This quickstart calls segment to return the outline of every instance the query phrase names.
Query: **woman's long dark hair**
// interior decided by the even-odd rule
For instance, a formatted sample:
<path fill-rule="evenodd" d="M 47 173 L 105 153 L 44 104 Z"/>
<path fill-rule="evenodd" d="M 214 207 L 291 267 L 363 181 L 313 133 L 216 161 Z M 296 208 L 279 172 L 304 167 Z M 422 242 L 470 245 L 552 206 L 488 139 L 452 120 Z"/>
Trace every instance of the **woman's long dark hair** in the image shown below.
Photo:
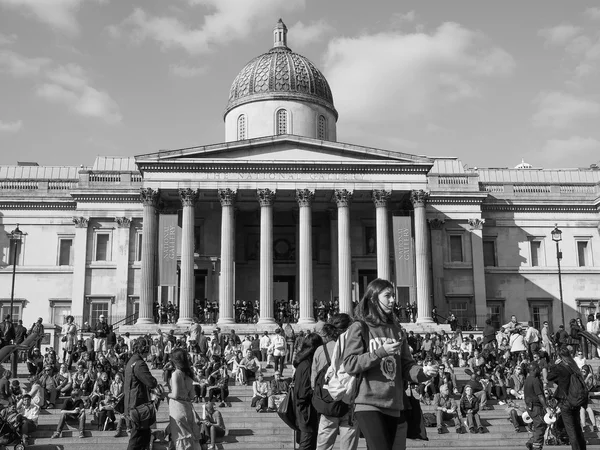
<path fill-rule="evenodd" d="M 308 334 L 304 339 L 300 351 L 296 355 L 293 362 L 293 366 L 296 367 L 302 362 L 306 360 L 312 361 L 315 352 L 317 348 L 323 344 L 323 340 L 319 334 L 313 332 Z"/>
<path fill-rule="evenodd" d="M 194 375 L 189 357 L 186 350 L 182 348 L 177 348 L 171 352 L 170 358 L 175 368 L 181 370 L 184 374 L 193 379 Z"/>
<path fill-rule="evenodd" d="M 348 314 L 344 313 L 339 313 L 331 316 L 328 321 L 323 327 L 322 331 L 322 335 L 329 341 L 335 341 L 338 339 L 339 335 L 346 331 L 352 322 L 352 318 Z"/>
<path fill-rule="evenodd" d="M 580 370 L 577 364 L 574 360 L 571 354 L 571 351 L 566 347 L 561 347 L 558 351 L 558 353 L 563 363 L 568 365 L 575 373 L 580 373 Z"/>
<path fill-rule="evenodd" d="M 384 323 L 390 323 L 395 321 L 394 314 L 393 312 L 388 315 L 380 308 L 378 297 L 385 290 L 390 288 L 394 294 L 394 286 L 390 281 L 378 278 L 369 283 L 363 297 L 354 310 L 355 319 L 361 320 L 372 326 L 378 326 Z"/>

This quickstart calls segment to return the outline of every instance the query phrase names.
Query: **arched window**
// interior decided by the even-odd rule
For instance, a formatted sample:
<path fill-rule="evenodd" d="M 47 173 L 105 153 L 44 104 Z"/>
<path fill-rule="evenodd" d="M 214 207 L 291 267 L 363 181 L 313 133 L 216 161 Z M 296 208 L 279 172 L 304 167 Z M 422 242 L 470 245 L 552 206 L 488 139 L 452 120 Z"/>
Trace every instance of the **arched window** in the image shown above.
<path fill-rule="evenodd" d="M 319 115 L 318 119 L 317 130 L 317 138 L 322 140 L 326 140 L 327 138 L 327 134 L 326 119 L 323 115 Z"/>
<path fill-rule="evenodd" d="M 284 109 L 280 109 L 282 110 L 277 111 L 277 114 L 276 119 L 277 121 L 276 125 L 277 135 L 287 134 L 288 130 L 287 123 L 287 111 Z"/>
<path fill-rule="evenodd" d="M 245 140 L 246 138 L 246 118 L 243 114 L 238 117 L 237 132 L 237 139 L 240 140 Z"/>

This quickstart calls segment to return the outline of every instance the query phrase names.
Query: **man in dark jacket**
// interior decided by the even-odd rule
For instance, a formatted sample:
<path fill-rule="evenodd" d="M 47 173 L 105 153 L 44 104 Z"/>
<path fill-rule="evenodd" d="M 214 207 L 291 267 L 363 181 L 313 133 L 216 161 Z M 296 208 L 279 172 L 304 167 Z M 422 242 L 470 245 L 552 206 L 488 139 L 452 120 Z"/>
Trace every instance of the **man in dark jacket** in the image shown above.
<path fill-rule="evenodd" d="M 548 380 L 557 383 L 557 390 L 555 395 L 558 400 L 562 419 L 573 450 L 586 450 L 586 441 L 584 436 L 580 419 L 580 411 L 581 407 L 575 408 L 571 408 L 567 401 L 567 396 L 569 391 L 570 379 L 572 373 L 581 373 L 572 357 L 570 351 L 567 347 L 562 347 L 557 351 L 558 357 L 554 365 L 550 366 L 548 373 Z"/>
<path fill-rule="evenodd" d="M 11 315 L 6 315 L 5 319 L 1 326 L 2 340 L 2 346 L 7 345 L 11 343 L 11 341 L 15 339 L 15 332 L 14 327 L 12 321 Z"/>
<path fill-rule="evenodd" d="M 540 376 L 541 372 L 537 363 L 530 363 L 528 367 L 528 374 L 523 387 L 525 403 L 529 415 L 533 421 L 533 434 L 525 446 L 530 450 L 541 450 L 543 446 L 545 433 L 547 426 L 544 420 L 544 415 L 546 412 L 551 413 L 552 411 L 546 403 L 544 391 Z"/>
<path fill-rule="evenodd" d="M 125 392 L 124 401 L 124 410 L 127 415 L 132 409 L 150 401 L 149 389 L 153 389 L 157 386 L 158 382 L 152 375 L 144 359 L 145 354 L 148 352 L 148 347 L 145 339 L 138 339 L 132 343 L 132 355 L 127 364 L 125 370 L 125 375 L 124 388 Z M 132 422 L 132 430 L 129 441 L 128 450 L 135 450 L 148 448 L 151 436 L 151 429 L 140 429 Z"/>
<path fill-rule="evenodd" d="M 15 328 L 15 344 L 19 345 L 20 344 L 24 341 L 27 335 L 27 330 L 22 324 L 22 320 L 19 320 L 17 325 Z"/>
<path fill-rule="evenodd" d="M 95 335 L 95 346 L 94 351 L 97 352 L 102 351 L 106 352 L 107 348 L 106 342 L 106 338 L 109 331 L 109 326 L 106 320 L 104 315 L 100 315 L 99 320 L 96 324 L 94 329 Z"/>
<path fill-rule="evenodd" d="M 566 346 L 568 343 L 569 335 L 566 331 L 564 325 L 561 324 L 555 336 L 555 340 L 556 346 L 560 348 L 561 347 Z"/>

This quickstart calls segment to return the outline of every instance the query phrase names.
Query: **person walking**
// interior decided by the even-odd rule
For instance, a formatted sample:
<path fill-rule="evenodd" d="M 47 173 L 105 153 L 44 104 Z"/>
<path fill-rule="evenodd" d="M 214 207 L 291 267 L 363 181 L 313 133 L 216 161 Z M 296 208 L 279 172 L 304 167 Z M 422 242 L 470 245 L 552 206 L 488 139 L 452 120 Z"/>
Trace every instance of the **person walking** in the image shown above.
<path fill-rule="evenodd" d="M 196 415 L 192 403 L 195 393 L 193 385 L 194 375 L 189 357 L 186 351 L 182 348 L 177 348 L 171 354 L 171 361 L 175 368 L 170 381 L 171 391 L 168 396 L 169 400 L 169 410 L 171 438 L 175 445 L 175 450 L 201 450 L 200 446 L 201 430 L 196 421 Z"/>
<path fill-rule="evenodd" d="M 524 396 L 526 408 L 529 415 L 532 420 L 533 434 L 528 441 L 526 445 L 529 450 L 541 450 L 543 446 L 545 434 L 547 428 L 547 424 L 544 420 L 544 413 L 553 413 L 546 403 L 543 386 L 540 376 L 540 369 L 538 363 L 530 363 L 528 367 L 528 374 L 524 384 Z"/>
<path fill-rule="evenodd" d="M 379 278 L 370 282 L 363 297 L 354 310 L 356 320 L 348 329 L 344 359 L 344 366 L 347 372 L 352 375 L 362 374 L 362 378 L 355 401 L 355 417 L 369 448 L 380 450 L 393 449 L 395 442 L 401 449 L 405 446 L 407 427 L 404 400 L 404 381 L 419 383 L 427 381 L 439 371 L 435 364 L 422 367 L 417 365 L 410 352 L 406 336 L 393 312 L 395 300 L 395 289 L 391 282 Z M 368 330 L 366 336 L 363 331 L 363 322 Z"/>
<path fill-rule="evenodd" d="M 542 328 L 540 332 L 542 341 L 542 346 L 544 351 L 549 355 L 553 355 L 553 347 L 552 334 L 549 328 L 549 323 L 546 321 L 544 321 Z"/>
<path fill-rule="evenodd" d="M 340 435 L 340 447 L 345 450 L 356 450 L 358 445 L 359 436 L 357 423 L 352 420 L 352 408 L 343 417 L 334 417 L 321 414 L 319 422 L 317 442 L 316 450 L 333 450 L 338 434 Z M 332 355 L 339 336 L 346 331 L 352 320 L 348 314 L 342 313 L 338 313 L 330 317 L 327 324 L 323 325 L 322 332 L 324 336 L 325 343 L 315 351 L 315 353 L 312 364 L 311 377 L 311 386 L 314 391 L 317 376 L 320 371 L 328 366 L 328 359 L 325 353 Z"/>
<path fill-rule="evenodd" d="M 311 369 L 315 351 L 323 342 L 321 336 L 316 333 L 310 333 L 303 342 L 302 348 L 293 361 L 293 365 L 296 370 L 294 376 L 294 380 L 293 395 L 298 427 L 300 428 L 299 450 L 315 450 L 317 442 L 318 421 L 319 419 L 318 414 L 312 403 L 313 390 L 311 386 Z"/>
<path fill-rule="evenodd" d="M 129 415 L 131 410 L 145 403 L 150 401 L 149 390 L 155 388 L 158 384 L 157 380 L 152 376 L 146 363 L 144 357 L 148 352 L 147 340 L 141 338 L 134 341 L 132 345 L 132 355 L 125 368 L 125 384 L 124 411 Z M 132 429 L 127 450 L 138 450 L 147 448 L 150 442 L 151 434 L 151 429 L 141 429 L 132 421 L 131 423 Z"/>
<path fill-rule="evenodd" d="M 581 374 L 580 370 L 571 355 L 570 350 L 566 347 L 561 347 L 557 353 L 558 360 L 549 368 L 548 375 L 548 381 L 554 381 L 557 385 L 557 390 L 555 395 L 559 401 L 559 406 L 565 429 L 568 435 L 572 450 L 586 450 L 586 442 L 580 420 L 580 411 L 581 407 L 575 408 L 570 407 L 567 401 L 567 397 L 569 390 L 571 374 Z"/>
<path fill-rule="evenodd" d="M 528 353 L 529 359 L 532 359 L 533 354 L 537 352 L 540 348 L 541 335 L 539 331 L 534 326 L 533 321 L 528 321 L 528 327 L 524 339 L 527 345 L 528 349 Z"/>
<path fill-rule="evenodd" d="M 71 370 L 73 359 L 73 352 L 76 348 L 77 344 L 77 327 L 74 322 L 74 318 L 72 315 L 68 315 L 66 319 L 67 319 L 67 323 L 65 326 L 65 334 L 63 338 L 65 343 L 63 355 L 63 361 L 67 363 L 68 370 Z"/>

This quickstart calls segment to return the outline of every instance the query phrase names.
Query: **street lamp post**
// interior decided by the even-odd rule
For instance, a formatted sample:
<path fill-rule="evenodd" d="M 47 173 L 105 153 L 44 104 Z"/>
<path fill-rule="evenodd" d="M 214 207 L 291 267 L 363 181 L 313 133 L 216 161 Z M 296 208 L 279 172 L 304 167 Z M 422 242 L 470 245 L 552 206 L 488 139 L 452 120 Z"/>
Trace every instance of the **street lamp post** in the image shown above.
<path fill-rule="evenodd" d="M 558 268 L 559 290 L 560 299 L 561 305 L 561 310 L 562 324 L 565 325 L 564 308 L 563 294 L 562 285 L 561 262 L 562 257 L 562 253 L 560 250 L 559 243 L 562 239 L 562 231 L 558 227 L 556 223 L 554 228 L 551 233 L 552 239 L 556 244 L 556 251 Z"/>
<path fill-rule="evenodd" d="M 19 227 L 18 223 L 16 229 L 10 233 L 10 240 L 13 245 L 13 258 L 12 263 L 13 267 L 12 278 L 11 294 L 10 303 L 10 313 L 11 321 L 12 323 L 14 300 L 14 295 L 16 274 L 17 256 L 18 245 L 21 241 L 23 234 Z M 12 354 L 12 371 L 14 376 L 17 377 L 17 354 L 16 352 Z"/>

